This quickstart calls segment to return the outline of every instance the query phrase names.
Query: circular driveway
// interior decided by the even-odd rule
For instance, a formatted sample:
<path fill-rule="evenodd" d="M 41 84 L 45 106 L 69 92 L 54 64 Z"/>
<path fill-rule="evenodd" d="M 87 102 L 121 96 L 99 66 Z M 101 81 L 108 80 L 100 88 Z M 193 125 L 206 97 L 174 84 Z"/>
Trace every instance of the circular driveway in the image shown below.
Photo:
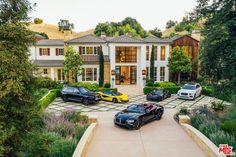
<path fill-rule="evenodd" d="M 66 102 L 65 104 L 61 98 L 57 98 L 50 104 L 46 110 L 46 112 L 62 112 L 68 110 L 79 110 L 82 112 L 94 112 L 115 111 L 120 111 L 124 109 L 129 105 L 135 103 L 140 103 L 151 102 L 146 100 L 146 95 L 132 95 L 134 96 L 130 96 L 129 101 L 128 103 L 117 103 L 101 101 L 97 104 L 88 106 L 86 106 L 80 103 L 74 102 Z M 181 107 L 192 108 L 205 105 L 209 105 L 211 101 L 221 101 L 215 98 L 202 95 L 202 96 L 193 101 L 194 100 L 185 100 L 179 99 L 174 95 L 172 94 L 171 98 L 169 98 L 157 103 L 164 106 L 166 110 L 167 109 L 179 108 Z"/>

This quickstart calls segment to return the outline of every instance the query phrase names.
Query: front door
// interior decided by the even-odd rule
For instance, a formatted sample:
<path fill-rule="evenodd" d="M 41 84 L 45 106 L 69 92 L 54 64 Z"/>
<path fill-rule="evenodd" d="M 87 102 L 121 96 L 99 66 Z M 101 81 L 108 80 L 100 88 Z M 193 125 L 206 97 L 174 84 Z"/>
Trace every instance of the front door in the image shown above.
<path fill-rule="evenodd" d="M 116 66 L 116 85 L 123 85 L 136 84 L 137 78 L 137 70 L 136 66 Z"/>
<path fill-rule="evenodd" d="M 137 70 L 136 66 L 131 66 L 130 69 L 130 84 L 136 84 L 137 76 Z"/>

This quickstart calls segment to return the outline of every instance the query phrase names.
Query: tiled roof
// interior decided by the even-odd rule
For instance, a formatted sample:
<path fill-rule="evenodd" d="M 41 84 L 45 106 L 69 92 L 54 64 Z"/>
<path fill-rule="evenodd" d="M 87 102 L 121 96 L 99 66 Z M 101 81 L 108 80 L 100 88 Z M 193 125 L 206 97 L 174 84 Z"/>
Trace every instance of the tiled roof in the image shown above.
<path fill-rule="evenodd" d="M 34 63 L 35 64 L 39 66 L 40 67 L 62 67 L 63 65 L 63 60 L 35 60 Z M 86 64 L 98 64 L 99 62 L 99 56 L 97 55 L 82 55 L 83 63 Z M 104 62 L 110 62 L 109 57 L 108 55 L 104 55 Z"/>
<path fill-rule="evenodd" d="M 56 39 L 43 39 L 41 40 L 40 40 L 34 44 L 37 46 L 64 46 L 64 40 Z"/>
<path fill-rule="evenodd" d="M 162 39 L 155 36 L 151 36 L 144 39 L 144 41 L 146 41 L 148 43 L 169 43 L 172 41 L 169 39 Z"/>
<path fill-rule="evenodd" d="M 198 41 L 196 42 L 200 42 L 198 40 L 188 35 L 177 35 L 169 39 L 171 42 L 175 41 L 176 40 L 186 36 L 192 39 Z"/>
<path fill-rule="evenodd" d="M 92 35 L 85 35 L 87 36 L 83 36 L 75 39 L 69 40 L 68 39 L 67 43 L 84 43 L 86 44 L 89 43 L 87 44 L 92 43 L 101 43 L 99 44 L 103 43 L 107 43 L 105 42 L 107 41 L 99 37 L 96 37 Z"/>
<path fill-rule="evenodd" d="M 112 39 L 107 42 L 114 43 L 145 43 L 145 41 L 141 39 L 137 39 L 129 36 L 127 35 L 121 35 L 123 36 L 119 36 Z"/>

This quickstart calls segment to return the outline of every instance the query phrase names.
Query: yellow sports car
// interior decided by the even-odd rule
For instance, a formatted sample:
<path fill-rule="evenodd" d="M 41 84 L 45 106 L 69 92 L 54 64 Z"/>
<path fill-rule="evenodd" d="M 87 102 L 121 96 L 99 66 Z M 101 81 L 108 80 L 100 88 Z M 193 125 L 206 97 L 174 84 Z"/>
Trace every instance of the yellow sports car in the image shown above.
<path fill-rule="evenodd" d="M 111 101 L 115 103 L 122 102 L 128 102 L 129 100 L 128 96 L 127 94 L 123 94 L 118 92 L 112 91 L 107 91 L 103 92 L 98 92 L 98 93 L 101 97 L 101 99 L 107 101 Z"/>

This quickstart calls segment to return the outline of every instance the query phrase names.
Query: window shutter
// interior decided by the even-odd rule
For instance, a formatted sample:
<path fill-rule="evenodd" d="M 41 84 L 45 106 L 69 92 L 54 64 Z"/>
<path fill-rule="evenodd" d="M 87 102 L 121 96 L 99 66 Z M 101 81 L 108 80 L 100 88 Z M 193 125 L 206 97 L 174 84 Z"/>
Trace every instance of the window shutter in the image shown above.
<path fill-rule="evenodd" d="M 50 56 L 50 48 L 46 49 L 48 50 L 48 56 Z"/>
<path fill-rule="evenodd" d="M 79 46 L 79 54 L 82 54 L 82 48 L 83 47 Z"/>
<path fill-rule="evenodd" d="M 39 55 L 42 56 L 42 48 L 39 48 Z"/>
<path fill-rule="evenodd" d="M 58 56 L 59 55 L 58 48 L 56 48 L 56 56 Z"/>
<path fill-rule="evenodd" d="M 100 52 L 100 47 L 97 47 L 97 53 L 99 56 Z"/>

